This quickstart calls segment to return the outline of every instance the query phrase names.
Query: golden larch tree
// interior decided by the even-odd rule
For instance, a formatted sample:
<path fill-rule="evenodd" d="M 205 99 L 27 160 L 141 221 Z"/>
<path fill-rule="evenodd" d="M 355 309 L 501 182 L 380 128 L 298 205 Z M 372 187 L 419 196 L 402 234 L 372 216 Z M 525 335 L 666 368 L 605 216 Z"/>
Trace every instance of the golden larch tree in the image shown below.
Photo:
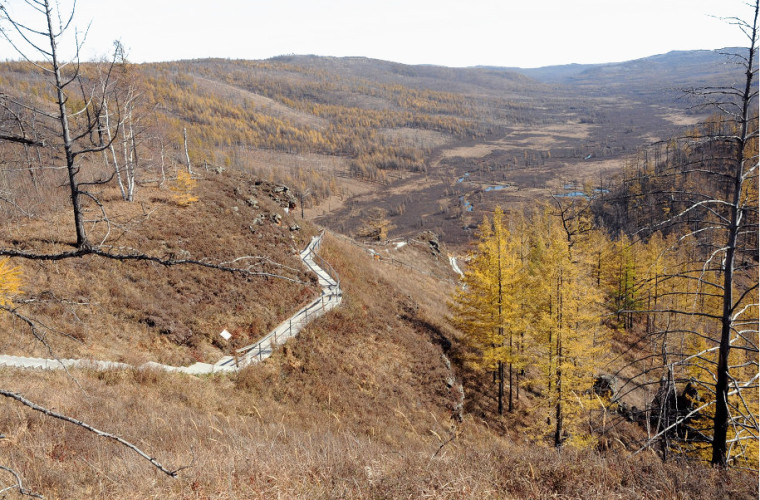
<path fill-rule="evenodd" d="M 193 178 L 190 173 L 184 170 L 179 170 L 174 184 L 169 187 L 173 192 L 173 198 L 178 205 L 184 207 L 189 205 L 194 202 L 198 201 L 197 197 L 192 194 L 197 185 L 197 181 Z"/>
<path fill-rule="evenodd" d="M 11 297 L 20 293 L 21 279 L 20 269 L 17 267 L 11 266 L 10 259 L 6 258 L 0 260 L 0 306 L 7 306 L 11 304 Z"/>
<path fill-rule="evenodd" d="M 494 372 L 497 383 L 498 414 L 503 414 L 505 381 L 509 382 L 507 403 L 508 411 L 513 411 L 515 403 L 514 380 L 520 359 L 517 343 L 521 326 L 519 302 L 521 267 L 519 255 L 515 248 L 516 240 L 512 238 L 505 223 L 503 211 L 497 207 L 491 220 L 486 217 L 479 229 L 479 242 L 470 257 L 470 262 L 462 280 L 462 285 L 456 292 L 450 305 L 452 322 L 465 334 L 466 343 L 477 353 L 474 366 L 479 369 Z"/>
<path fill-rule="evenodd" d="M 605 343 L 606 331 L 602 324 L 602 294 L 596 285 L 593 259 L 587 258 L 592 252 L 584 247 L 584 243 L 594 241 L 587 238 L 569 238 L 556 216 L 546 213 L 534 217 L 532 227 L 534 232 L 529 260 L 529 278 L 524 287 L 533 297 L 523 315 L 530 326 L 531 335 L 529 357 L 541 374 L 536 386 L 540 388 L 541 397 L 533 410 L 542 413 L 536 422 L 550 422 L 554 445 L 558 447 L 568 441 L 576 445 L 586 444 L 590 438 L 582 425 L 591 410 L 599 405 L 599 400 L 593 393 L 593 385 L 600 366 Z"/>

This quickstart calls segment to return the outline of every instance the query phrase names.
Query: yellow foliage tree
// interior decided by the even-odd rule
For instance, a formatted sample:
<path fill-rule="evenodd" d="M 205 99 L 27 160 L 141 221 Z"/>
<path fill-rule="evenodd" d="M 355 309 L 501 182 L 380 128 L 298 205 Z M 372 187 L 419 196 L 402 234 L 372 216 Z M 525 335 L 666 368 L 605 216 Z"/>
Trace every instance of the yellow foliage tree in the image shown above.
<path fill-rule="evenodd" d="M 479 229 L 480 239 L 477 248 L 471 256 L 470 264 L 462 279 L 463 286 L 458 289 L 450 305 L 452 322 L 466 335 L 467 342 L 478 354 L 474 367 L 494 372 L 497 382 L 498 413 L 503 414 L 504 404 L 505 368 L 508 373 L 509 390 L 508 399 L 508 411 L 513 411 L 515 402 L 514 378 L 521 361 L 517 344 L 521 328 L 519 301 L 521 266 L 519 256 L 514 247 L 516 240 L 512 238 L 506 226 L 502 210 L 497 207 L 491 220 L 485 218 Z"/>
<path fill-rule="evenodd" d="M 0 259 L 0 306 L 6 306 L 11 304 L 11 297 L 20 293 L 21 277 L 20 268 L 11 266 L 8 258 Z"/>
<path fill-rule="evenodd" d="M 184 207 L 189 205 L 194 202 L 198 201 L 198 198 L 192 194 L 198 182 L 185 170 L 180 170 L 177 174 L 177 178 L 170 188 L 174 193 L 173 198 L 178 205 Z"/>
<path fill-rule="evenodd" d="M 596 281 L 595 264 L 590 247 L 599 243 L 585 235 L 568 237 L 567 226 L 547 212 L 521 225 L 520 234 L 508 230 L 502 210 L 496 209 L 492 219 L 485 218 L 479 230 L 480 240 L 450 305 L 452 323 L 464 334 L 467 343 L 475 353 L 474 367 L 494 372 L 498 387 L 499 413 L 503 410 L 504 390 L 507 370 L 509 384 L 508 407 L 510 411 L 514 408 L 515 376 L 525 368 L 534 378 L 530 383 L 541 395 L 529 411 L 535 414 L 539 434 L 553 437 L 556 447 L 568 442 L 578 445 L 586 444 L 591 438 L 584 429 L 590 411 L 599 405 L 599 399 L 593 395 L 592 389 L 601 359 L 606 334 L 602 322 L 602 292 Z M 548 431 L 545 422 L 551 425 Z"/>
<path fill-rule="evenodd" d="M 602 294 L 596 284 L 593 259 L 586 259 L 594 253 L 583 247 L 593 241 L 587 238 L 568 237 L 565 228 L 555 216 L 546 213 L 533 218 L 530 251 L 528 261 L 527 279 L 521 288 L 530 296 L 521 314 L 530 336 L 528 356 L 540 373 L 535 385 L 541 395 L 533 409 L 540 434 L 546 434 L 543 422 L 550 422 L 554 445 L 558 447 L 567 442 L 576 445 L 585 445 L 592 439 L 584 423 L 590 411 L 599 405 L 599 399 L 593 395 L 593 385 L 601 360 L 606 335 L 602 322 Z"/>
<path fill-rule="evenodd" d="M 369 238 L 376 241 L 385 241 L 388 237 L 388 232 L 395 227 L 387 218 L 387 213 L 383 208 L 374 207 L 369 212 L 357 234 L 362 237 Z"/>

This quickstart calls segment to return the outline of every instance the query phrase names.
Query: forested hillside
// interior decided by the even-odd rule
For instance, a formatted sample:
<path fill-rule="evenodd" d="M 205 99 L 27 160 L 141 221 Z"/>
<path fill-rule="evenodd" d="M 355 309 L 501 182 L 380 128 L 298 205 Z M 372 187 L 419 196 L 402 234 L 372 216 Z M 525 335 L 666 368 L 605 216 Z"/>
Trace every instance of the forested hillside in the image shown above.
<path fill-rule="evenodd" d="M 54 28 L 58 5 L 40 2 L 41 28 L 30 31 L 2 9 L 0 20 L 29 35 L 26 59 L 0 65 L 0 355 L 52 360 L 51 372 L 0 365 L 0 448 L 0 490 L 65 498 L 270 498 L 549 498 L 756 498 L 758 458 L 758 207 L 757 20 L 742 23 L 750 48 L 731 49 L 735 65 L 714 52 L 673 53 L 624 63 L 531 70 L 413 66 L 356 57 L 283 56 L 259 61 L 212 59 L 132 64 L 119 43 L 105 62 L 65 60 L 58 51 L 65 27 Z M 325 297 L 323 278 L 303 266 L 298 252 L 323 232 L 319 258 L 341 290 L 341 305 L 309 320 L 298 334 L 260 363 L 239 354 L 305 305 Z M 236 365 L 229 371 L 194 377 L 164 369 L 224 359 Z M 116 369 L 64 365 L 63 358 L 123 363 Z"/>
<path fill-rule="evenodd" d="M 311 206 L 336 196 L 367 208 L 353 179 L 387 185 L 391 194 L 403 192 L 403 185 L 432 190 L 418 198 L 425 203 L 414 211 L 433 220 L 431 228 L 462 242 L 463 234 L 447 223 L 437 207 L 457 208 L 459 196 L 476 194 L 494 184 L 502 186 L 488 195 L 503 202 L 519 190 L 518 196 L 535 197 L 534 189 L 560 189 L 569 182 L 578 184 L 598 170 L 617 168 L 609 165 L 653 138 L 664 138 L 680 129 L 678 124 L 691 122 L 687 102 L 675 103 L 676 90 L 655 82 L 639 95 L 617 94 L 607 79 L 594 84 L 606 94 L 599 97 L 585 85 L 549 86 L 514 73 L 497 70 L 414 67 L 360 58 L 281 57 L 265 61 L 204 60 L 136 65 L 128 63 L 117 49 L 116 64 L 83 64 L 79 72 L 83 84 L 70 98 L 85 102 L 100 93 L 109 97 L 102 103 L 112 136 L 120 124 L 126 131 L 134 150 L 124 158 L 124 142 L 103 159 L 103 168 L 119 168 L 120 175 L 141 182 L 164 182 L 169 171 L 188 161 L 197 168 L 242 169 L 290 185 Z M 22 63 L 5 63 L 0 71 L 0 79 L 7 100 L 45 95 L 47 90 L 44 72 Z M 707 85 L 721 74 L 730 79 L 733 69 L 714 57 L 682 74 L 696 85 Z M 47 150 L 33 150 L 27 155 L 10 155 L 17 169 L 29 169 L 32 178 L 45 172 L 41 167 Z M 334 229 L 354 227 L 349 213 L 335 212 L 322 220 Z M 6 111 L 5 127 L 14 132 L 14 115 L 26 113 L 12 104 Z M 457 146 L 484 144 L 476 155 L 458 153 Z M 475 216 L 489 211 L 491 201 L 476 206 Z M 455 182 L 466 173 L 475 174 L 462 183 Z M 31 137 L 44 131 L 26 128 Z M 400 221 L 398 228 L 408 227 L 410 221 Z"/>

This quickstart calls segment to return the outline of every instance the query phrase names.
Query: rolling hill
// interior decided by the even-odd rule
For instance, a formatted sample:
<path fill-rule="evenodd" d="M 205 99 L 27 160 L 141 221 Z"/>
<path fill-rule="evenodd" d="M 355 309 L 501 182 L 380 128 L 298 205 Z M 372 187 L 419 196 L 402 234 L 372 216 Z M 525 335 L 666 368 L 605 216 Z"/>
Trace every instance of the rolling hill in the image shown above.
<path fill-rule="evenodd" d="M 727 76 L 734 72 L 736 77 L 741 77 L 741 70 L 733 65 L 731 54 L 741 54 L 744 49 L 733 47 L 716 50 L 675 51 L 630 61 L 601 64 L 575 64 L 543 67 L 534 69 L 504 68 L 505 71 L 519 73 L 545 83 L 556 83 L 568 85 L 595 85 L 608 88 L 618 88 L 629 85 L 633 88 L 649 87 L 651 89 L 673 89 L 725 84 Z"/>
<path fill-rule="evenodd" d="M 5 463 L 20 473 L 26 487 L 51 497 L 164 498 L 551 498 L 756 497 L 756 477 L 741 470 L 726 471 L 661 459 L 651 452 L 633 454 L 647 438 L 646 430 L 606 407 L 592 422 L 603 438 L 587 449 L 556 449 L 536 435 L 529 411 L 540 391 L 526 384 L 513 414 L 498 415 L 491 374 L 475 369 L 472 350 L 446 318 L 456 278 L 448 257 L 470 246 L 477 224 L 498 204 L 516 212 L 553 194 L 568 194 L 588 186 L 602 190 L 640 146 L 684 130 L 702 116 L 671 97 L 671 87 L 685 81 L 696 87 L 730 79 L 733 71 L 711 53 L 674 53 L 621 64 L 529 70 L 411 66 L 363 58 L 285 56 L 263 61 L 211 59 L 120 66 L 114 89 L 120 100 L 131 95 L 134 108 L 119 110 L 133 140 L 81 158 L 87 230 L 95 247 L 112 252 L 141 252 L 156 259 L 105 259 L 96 254 L 60 259 L 12 259 L 21 272 L 21 291 L 0 317 L 2 353 L 114 360 L 137 366 L 149 360 L 175 365 L 214 361 L 259 338 L 320 293 L 316 278 L 303 268 L 297 254 L 322 228 L 328 228 L 320 254 L 338 274 L 345 297 L 340 306 L 314 321 L 265 361 L 234 373 L 199 377 L 140 369 L 41 372 L 0 368 L 0 386 L 130 440 L 178 473 L 176 478 L 165 476 L 127 448 L 9 402 L 0 406 Z M 70 199 L 57 140 L 42 126 L 30 130 L 45 146 L 0 143 L 1 247 L 18 252 L 67 252 L 74 244 Z M 49 106 L 43 74 L 23 63 L 1 63 L 3 96 Z M 135 201 L 124 201 L 115 180 L 113 161 L 133 165 L 136 179 Z M 178 172 L 195 171 L 194 202 L 178 203 Z M 0 132 L 16 131 L 13 116 L 27 116 L 11 99 L 0 120 Z M 103 68 L 85 63 L 84 81 L 94 87 Z M 255 273 L 227 272 L 204 264 L 245 265 Z M 622 336 L 610 347 L 628 353 L 633 340 Z M 387 231 L 386 241 L 370 241 L 359 234 L 382 234 Z"/>

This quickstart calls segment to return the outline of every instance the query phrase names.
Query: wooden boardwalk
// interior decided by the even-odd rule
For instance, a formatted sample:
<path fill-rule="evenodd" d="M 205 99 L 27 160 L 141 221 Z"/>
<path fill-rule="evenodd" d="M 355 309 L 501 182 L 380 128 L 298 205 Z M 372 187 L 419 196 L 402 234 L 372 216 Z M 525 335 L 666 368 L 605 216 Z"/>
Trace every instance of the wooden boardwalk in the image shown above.
<path fill-rule="evenodd" d="M 305 266 L 317 275 L 319 284 L 322 290 L 321 295 L 293 315 L 255 343 L 237 350 L 236 356 L 225 356 L 215 364 L 197 363 L 187 366 L 174 366 L 151 362 L 138 366 L 118 362 L 83 359 L 32 358 L 19 356 L 0 355 L 0 367 L 7 367 L 31 369 L 60 370 L 73 368 L 88 369 L 100 371 L 126 369 L 153 369 L 197 375 L 232 372 L 250 364 L 260 362 L 269 357 L 276 346 L 297 335 L 307 324 L 340 304 L 342 300 L 342 293 L 337 274 L 317 253 L 323 238 L 324 232 L 312 238 L 312 240 L 300 254 L 301 259 Z M 332 276 L 325 268 L 332 270 Z"/>

